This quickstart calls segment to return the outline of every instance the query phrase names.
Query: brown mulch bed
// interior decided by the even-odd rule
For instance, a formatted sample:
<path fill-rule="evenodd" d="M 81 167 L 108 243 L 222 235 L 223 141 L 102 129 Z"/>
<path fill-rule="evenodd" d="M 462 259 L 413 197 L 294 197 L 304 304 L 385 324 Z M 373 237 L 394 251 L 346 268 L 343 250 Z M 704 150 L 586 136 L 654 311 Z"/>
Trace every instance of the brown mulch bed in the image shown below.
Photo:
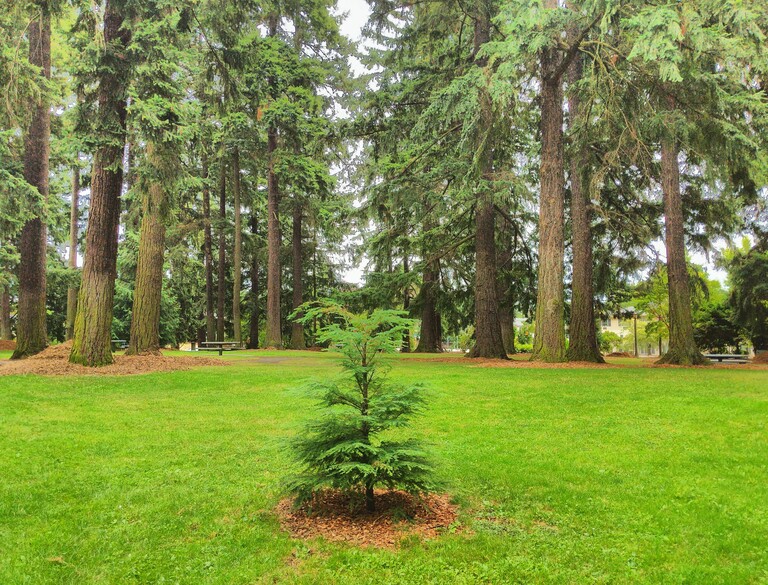
<path fill-rule="evenodd" d="M 752 361 L 753 364 L 768 364 L 768 352 L 764 352 L 757 355 L 755 356 Z"/>
<path fill-rule="evenodd" d="M 606 357 L 629 358 L 632 358 L 636 356 L 628 352 L 613 352 L 606 354 Z"/>
<path fill-rule="evenodd" d="M 328 490 L 317 496 L 311 506 L 294 509 L 292 499 L 281 500 L 276 509 L 282 527 L 296 538 L 308 539 L 318 537 L 337 542 L 344 542 L 356 545 L 389 548 L 396 546 L 403 538 L 414 535 L 426 539 L 435 538 L 457 523 L 457 506 L 451 504 L 447 495 L 428 494 L 421 497 L 397 490 L 382 490 L 376 490 L 376 512 L 368 513 L 363 508 L 362 502 L 352 501 L 348 495 L 336 490 Z"/>
<path fill-rule="evenodd" d="M 71 341 L 50 347 L 38 354 L 22 360 L 0 362 L 0 375 L 32 374 L 54 376 L 95 375 L 130 375 L 166 371 L 188 370 L 194 368 L 204 366 L 217 366 L 228 365 L 226 361 L 203 357 L 183 357 L 155 355 L 139 355 L 135 356 L 115 355 L 113 364 L 97 368 L 93 368 L 71 363 L 68 360 L 72 345 Z"/>
<path fill-rule="evenodd" d="M 16 349 L 16 341 L 14 340 L 0 340 L 0 350 L 5 350 L 5 351 L 9 350 L 12 351 Z"/>

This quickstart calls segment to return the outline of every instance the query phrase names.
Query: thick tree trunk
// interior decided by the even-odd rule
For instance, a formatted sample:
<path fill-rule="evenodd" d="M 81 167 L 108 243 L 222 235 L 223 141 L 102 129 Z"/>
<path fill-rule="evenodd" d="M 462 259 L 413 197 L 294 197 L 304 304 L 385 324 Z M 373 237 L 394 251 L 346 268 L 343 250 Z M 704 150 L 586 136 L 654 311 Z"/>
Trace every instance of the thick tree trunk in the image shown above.
<path fill-rule="evenodd" d="M 279 190 L 278 181 L 275 171 L 275 159 L 277 147 L 277 130 L 271 127 L 268 132 L 268 206 L 267 245 L 268 251 L 267 274 L 267 306 L 265 347 L 282 348 L 281 314 L 281 299 L 280 237 L 279 222 Z"/>
<path fill-rule="evenodd" d="M 661 175 L 664 200 L 667 264 L 668 277 L 670 333 L 668 351 L 657 362 L 663 364 L 694 365 L 708 362 L 697 348 L 693 335 L 693 331 L 689 279 L 685 255 L 684 224 L 679 172 L 678 148 L 674 138 L 667 138 L 662 142 L 661 157 Z"/>
<path fill-rule="evenodd" d="M 159 330 L 162 290 L 167 208 L 168 204 L 166 190 L 161 182 L 154 180 L 146 186 L 146 192 L 142 193 L 142 211 L 137 268 L 136 272 L 129 346 L 126 353 L 130 355 L 145 354 L 160 354 Z M 157 146 L 150 142 L 146 146 L 146 154 L 147 164 L 153 168 L 159 168 L 161 153 L 157 153 Z"/>
<path fill-rule="evenodd" d="M 226 213 L 226 162 L 224 156 L 222 156 L 219 179 L 219 229 L 218 252 L 217 289 L 217 333 L 216 337 L 219 342 L 225 340 L 225 296 L 226 262 L 226 239 L 225 235 Z"/>
<path fill-rule="evenodd" d="M 0 286 L 0 340 L 12 340 L 11 315 L 11 306 L 10 291 L 8 285 Z"/>
<path fill-rule="evenodd" d="M 241 314 L 241 293 L 242 271 L 242 229 L 241 206 L 241 188 L 239 158 L 239 150 L 235 147 L 232 160 L 233 174 L 234 221 L 233 283 L 233 317 L 234 339 L 242 345 Z"/>
<path fill-rule="evenodd" d="M 512 309 L 505 305 L 500 306 L 499 318 L 503 342 L 505 350 L 507 354 L 513 354 L 516 352 L 515 345 L 514 318 L 514 314 Z"/>
<path fill-rule="evenodd" d="M 216 326 L 214 310 L 213 271 L 212 247 L 211 211 L 210 192 L 210 188 L 208 184 L 209 172 L 207 153 L 203 152 L 202 157 L 203 198 L 204 256 L 206 287 L 206 341 L 214 341 L 216 334 Z"/>
<path fill-rule="evenodd" d="M 573 151 L 570 162 L 571 210 L 573 260 L 572 273 L 572 290 L 570 332 L 567 356 L 570 361 L 605 363 L 598 346 L 594 307 L 593 259 L 591 223 L 591 200 L 583 185 L 583 178 L 589 163 L 581 151 Z M 569 127 L 573 136 L 580 114 L 580 99 L 576 90 L 572 87 L 569 99 Z M 569 82 L 573 86 L 582 78 L 582 59 L 575 58 L 569 69 Z"/>
<path fill-rule="evenodd" d="M 47 97 L 43 93 L 34 108 L 32 119 L 25 138 L 24 167 L 24 178 L 39 193 L 39 200 L 35 205 L 37 217 L 26 222 L 22 229 L 20 239 L 20 260 L 18 276 L 19 292 L 17 319 L 17 345 L 11 359 L 19 359 L 41 352 L 47 345 L 46 310 L 46 226 L 42 218 L 48 194 L 50 141 L 50 108 Z M 41 18 L 29 24 L 29 61 L 32 66 L 39 68 L 43 81 L 51 76 L 51 51 L 50 12 L 47 2 L 41 2 Z"/>
<path fill-rule="evenodd" d="M 540 180 L 541 186 L 539 220 L 539 264 L 535 332 L 532 359 L 550 362 L 563 362 L 566 358 L 564 315 L 564 183 L 562 78 L 554 75 L 558 65 L 555 49 L 544 49 L 541 59 L 541 153 Z M 556 0 L 546 0 L 547 8 L 557 7 Z"/>
<path fill-rule="evenodd" d="M 508 359 L 504 345 L 499 317 L 499 304 L 497 294 L 496 246 L 495 237 L 495 209 L 488 195 L 480 195 L 476 216 L 476 242 L 475 307 L 475 344 L 467 356 L 471 358 L 487 358 Z"/>
<path fill-rule="evenodd" d="M 415 350 L 416 353 L 439 353 L 443 351 L 441 337 L 441 318 L 436 306 L 439 283 L 439 269 L 436 259 L 425 263 L 422 284 L 420 292 L 420 300 L 422 308 L 421 317 L 421 325 L 419 342 Z M 427 253 L 425 250 L 425 258 Z"/>
<path fill-rule="evenodd" d="M 302 221 L 302 205 L 297 197 L 293 207 L 292 240 L 292 273 L 293 285 L 292 308 L 295 311 L 303 302 L 303 285 L 302 281 L 303 271 Z M 306 344 L 304 334 L 304 324 L 293 321 L 292 325 L 291 334 L 291 349 L 306 349 Z"/>
<path fill-rule="evenodd" d="M 251 267 L 251 280 L 252 284 L 251 291 L 251 313 L 248 348 L 256 350 L 259 346 L 259 298 L 260 294 L 259 287 L 259 257 L 257 244 L 258 234 L 258 226 L 256 213 L 253 208 L 250 220 L 250 225 L 254 243 Z"/>
<path fill-rule="evenodd" d="M 411 353 L 411 333 L 410 329 L 405 329 L 403 333 L 403 339 L 401 347 L 401 353 Z M 410 306 L 410 286 L 406 283 L 403 290 L 403 309 L 406 313 L 409 312 Z M 408 254 L 406 250 L 403 259 L 403 269 L 404 275 L 408 274 L 410 269 L 409 264 Z"/>
<path fill-rule="evenodd" d="M 478 148 L 483 150 L 479 153 L 480 165 L 480 179 L 482 183 L 478 190 L 477 198 L 475 244 L 476 265 L 475 284 L 475 344 L 467 356 L 471 358 L 491 358 L 508 359 L 504 346 L 499 318 L 499 306 L 497 294 L 497 276 L 495 226 L 495 210 L 490 190 L 493 179 L 493 148 L 490 143 L 491 127 L 493 123 L 493 115 L 491 99 L 487 88 L 481 88 L 480 105 L 484 137 Z M 487 67 L 487 57 L 478 57 L 478 52 L 490 40 L 491 14 L 490 2 L 484 1 L 479 3 L 475 21 L 474 38 L 475 63 L 479 67 Z"/>
<path fill-rule="evenodd" d="M 265 347 L 282 348 L 281 295 L 281 281 L 280 248 L 281 240 L 279 220 L 279 188 L 278 179 L 275 172 L 277 144 L 277 128 L 273 124 L 268 128 L 267 145 L 268 182 L 267 263 L 267 293 Z M 278 13 L 272 13 L 268 20 L 268 37 L 274 37 L 277 33 L 279 18 Z M 271 89 L 274 84 L 274 80 L 269 78 L 268 83 Z"/>
<path fill-rule="evenodd" d="M 72 169 L 72 195 L 70 215 L 70 233 L 69 268 L 73 271 L 77 270 L 78 223 L 79 219 L 79 202 L 80 180 L 80 172 L 79 168 L 76 164 Z M 71 285 L 68 289 L 67 306 L 66 339 L 69 340 L 73 338 L 74 334 L 74 325 L 77 309 L 77 304 L 78 288 Z"/>
<path fill-rule="evenodd" d="M 505 219 L 503 222 L 502 231 L 505 235 L 504 242 L 497 260 L 498 267 L 497 290 L 497 297 L 499 301 L 499 319 L 504 347 L 507 354 L 512 354 L 516 353 L 515 346 L 514 317 L 514 298 L 512 289 L 513 283 L 508 281 L 506 277 L 505 272 L 511 264 L 513 255 L 512 242 L 506 235 L 512 228 L 511 224 Z"/>
<path fill-rule="evenodd" d="M 111 334 L 121 192 L 123 175 L 122 160 L 126 133 L 126 96 L 130 70 L 124 53 L 130 40 L 130 33 L 122 28 L 123 17 L 108 0 L 104 15 L 104 52 L 101 62 L 110 64 L 100 78 L 98 96 L 98 119 L 104 133 L 103 140 L 94 153 L 91 187 L 91 199 L 86 237 L 85 258 L 79 295 L 73 346 L 70 361 L 90 366 L 100 366 L 112 363 Z"/>

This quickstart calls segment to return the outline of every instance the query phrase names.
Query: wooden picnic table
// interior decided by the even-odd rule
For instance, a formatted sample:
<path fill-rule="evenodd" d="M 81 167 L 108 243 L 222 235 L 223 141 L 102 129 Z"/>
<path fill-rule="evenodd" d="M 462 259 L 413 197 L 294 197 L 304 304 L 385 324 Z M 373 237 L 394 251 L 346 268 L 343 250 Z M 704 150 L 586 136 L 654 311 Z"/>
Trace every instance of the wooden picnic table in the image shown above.
<path fill-rule="evenodd" d="M 741 354 L 704 354 L 704 358 L 705 357 L 711 360 L 715 360 L 721 363 L 726 362 L 741 364 L 745 364 L 749 362 L 748 356 Z"/>
<path fill-rule="evenodd" d="M 205 342 L 200 342 L 198 351 L 218 351 L 219 355 L 223 355 L 223 351 L 229 351 L 242 349 L 241 344 L 235 341 L 207 341 Z"/>

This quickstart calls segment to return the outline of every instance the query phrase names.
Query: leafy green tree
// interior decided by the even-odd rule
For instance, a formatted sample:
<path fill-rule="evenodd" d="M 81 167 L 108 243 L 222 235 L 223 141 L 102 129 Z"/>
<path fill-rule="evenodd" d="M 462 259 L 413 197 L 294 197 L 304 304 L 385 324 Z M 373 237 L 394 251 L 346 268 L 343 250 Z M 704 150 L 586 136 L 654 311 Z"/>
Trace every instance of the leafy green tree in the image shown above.
<path fill-rule="evenodd" d="M 303 305 L 292 317 L 307 323 L 320 318 L 328 323 L 318 331 L 318 340 L 343 354 L 342 366 L 347 374 L 346 379 L 338 382 L 316 382 L 310 386 L 312 395 L 319 395 L 322 416 L 311 422 L 292 444 L 294 455 L 303 468 L 301 473 L 289 479 L 288 488 L 302 502 L 309 500 L 317 492 L 328 487 L 349 492 L 361 489 L 364 493 L 366 510 L 375 511 L 374 487 L 381 485 L 422 493 L 432 488 L 432 468 L 421 444 L 413 439 L 401 441 L 381 437 L 382 433 L 405 427 L 423 405 L 422 389 L 417 385 L 399 386 L 387 381 L 383 355 L 396 351 L 402 345 L 403 333 L 414 325 L 401 311 L 376 310 L 369 314 L 355 314 L 332 302 Z"/>
<path fill-rule="evenodd" d="M 698 347 L 717 353 L 725 353 L 734 348 L 738 348 L 741 342 L 741 330 L 735 322 L 732 307 L 726 302 L 707 302 L 694 313 L 694 336 Z"/>
<path fill-rule="evenodd" d="M 768 350 L 768 253 L 763 249 L 757 247 L 745 252 L 732 251 L 728 264 L 728 271 L 731 288 L 730 304 L 733 309 L 733 317 L 735 321 L 742 329 L 752 344 L 754 349 L 762 351 Z"/>

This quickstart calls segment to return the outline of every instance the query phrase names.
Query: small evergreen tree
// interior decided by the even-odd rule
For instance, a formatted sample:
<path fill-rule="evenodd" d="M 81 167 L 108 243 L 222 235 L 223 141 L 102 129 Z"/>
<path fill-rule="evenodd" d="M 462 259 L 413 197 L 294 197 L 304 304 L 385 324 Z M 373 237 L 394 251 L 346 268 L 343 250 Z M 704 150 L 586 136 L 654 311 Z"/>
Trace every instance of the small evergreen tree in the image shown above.
<path fill-rule="evenodd" d="M 288 490 L 297 497 L 297 503 L 307 502 L 318 492 L 327 488 L 339 489 L 347 492 L 364 491 L 367 512 L 375 511 L 374 488 L 381 485 L 416 493 L 428 491 L 432 485 L 430 479 L 432 468 L 420 443 L 413 439 L 398 441 L 381 438 L 383 432 L 406 426 L 413 415 L 419 412 L 424 402 L 419 385 L 399 386 L 386 381 L 387 364 L 382 361 L 383 354 L 395 352 L 402 343 L 403 332 L 413 327 L 413 322 L 403 316 L 403 311 L 377 310 L 369 314 L 355 314 L 331 302 L 303 304 L 290 317 L 306 324 L 316 319 L 330 323 L 319 330 L 319 340 L 344 355 L 342 365 L 349 377 L 342 382 L 315 382 L 310 387 L 313 393 L 320 396 L 321 416 L 307 424 L 303 433 L 292 442 L 293 453 L 303 468 L 302 472 L 288 479 Z"/>

